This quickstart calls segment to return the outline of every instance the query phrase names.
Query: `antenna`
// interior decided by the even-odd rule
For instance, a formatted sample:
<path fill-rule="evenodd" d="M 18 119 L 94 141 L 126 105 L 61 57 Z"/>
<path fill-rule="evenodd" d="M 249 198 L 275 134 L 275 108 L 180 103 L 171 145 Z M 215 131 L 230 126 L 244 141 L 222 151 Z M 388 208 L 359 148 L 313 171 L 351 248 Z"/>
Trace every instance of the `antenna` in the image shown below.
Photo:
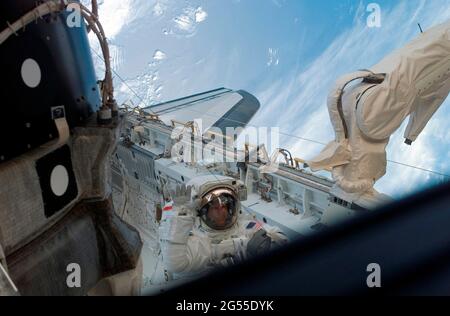
<path fill-rule="evenodd" d="M 421 33 L 423 33 L 423 30 L 420 23 L 418 23 L 419 28 Z"/>

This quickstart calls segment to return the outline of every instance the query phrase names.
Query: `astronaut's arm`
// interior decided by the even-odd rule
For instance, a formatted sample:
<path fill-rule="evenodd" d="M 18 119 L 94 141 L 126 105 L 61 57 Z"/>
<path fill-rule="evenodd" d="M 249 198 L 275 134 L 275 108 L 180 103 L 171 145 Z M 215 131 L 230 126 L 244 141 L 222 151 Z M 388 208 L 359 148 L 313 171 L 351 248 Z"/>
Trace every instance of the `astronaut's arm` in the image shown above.
<path fill-rule="evenodd" d="M 288 244 L 288 237 L 277 227 L 264 224 L 258 228 L 255 226 L 254 228 L 250 228 L 248 232 L 239 237 L 224 241 L 217 245 L 212 245 L 213 253 L 214 262 L 220 262 L 220 265 L 225 266 L 238 263 L 250 258 L 261 255 L 273 249 Z M 250 222 L 249 225 L 256 224 L 256 222 Z"/>
<path fill-rule="evenodd" d="M 411 145 L 415 141 L 416 141 L 418 137 L 424 129 L 429 121 L 445 100 L 435 100 L 437 101 L 427 105 L 423 104 L 418 107 L 415 112 L 410 115 L 408 124 L 404 134 L 405 142 L 406 144 Z"/>
<path fill-rule="evenodd" d="M 450 91 L 450 58 L 448 58 L 443 60 L 430 70 L 427 74 L 416 83 L 417 95 L 416 107 L 410 116 L 408 125 L 405 132 L 406 143 L 409 144 L 416 140 L 425 127 L 428 122 L 444 102 L 448 96 Z"/>
<path fill-rule="evenodd" d="M 242 262 L 247 259 L 247 245 L 250 239 L 246 236 L 242 236 L 237 238 L 225 240 L 218 244 L 211 244 L 212 254 L 212 261 L 215 266 L 221 267 L 225 267 L 234 265 Z"/>
<path fill-rule="evenodd" d="M 194 222 L 194 218 L 187 216 L 182 216 L 175 215 L 166 218 L 162 220 L 160 228 L 161 252 L 162 250 L 163 260 L 166 266 L 167 270 L 173 273 L 181 273 L 188 269 L 191 260 L 188 256 L 187 244 L 191 230 L 192 230 Z"/>
<path fill-rule="evenodd" d="M 209 241 L 195 236 L 191 236 L 191 232 L 194 226 L 195 218 L 191 216 L 182 216 L 176 215 L 164 219 L 161 223 L 160 229 L 161 249 L 164 262 L 168 271 L 172 273 L 185 273 L 201 271 L 207 267 L 210 261 L 211 251 Z"/>
<path fill-rule="evenodd" d="M 365 135 L 376 140 L 388 139 L 399 128 L 408 115 L 409 123 L 404 135 L 408 144 L 414 142 L 430 120 L 449 95 L 450 89 L 450 58 L 449 54 L 450 46 L 450 22 L 446 22 L 427 31 L 402 48 L 384 58 L 381 62 L 371 68 L 374 73 L 382 73 L 386 74 L 385 80 L 362 96 L 357 107 L 357 120 L 358 126 Z"/>

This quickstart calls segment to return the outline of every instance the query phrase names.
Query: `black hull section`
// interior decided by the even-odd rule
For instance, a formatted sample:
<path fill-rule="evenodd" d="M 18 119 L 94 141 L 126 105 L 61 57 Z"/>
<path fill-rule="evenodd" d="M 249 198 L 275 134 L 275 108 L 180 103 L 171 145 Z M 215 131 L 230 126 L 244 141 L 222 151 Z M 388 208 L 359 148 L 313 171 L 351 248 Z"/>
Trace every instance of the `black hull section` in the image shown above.
<path fill-rule="evenodd" d="M 98 91 L 95 73 L 85 26 L 82 20 L 80 27 L 68 27 L 67 18 L 71 12 L 63 12 L 59 14 L 50 14 L 31 23 L 0 45 L 0 67 L 3 79 L 0 89 L 1 110 L 0 121 L 0 163 L 9 160 L 59 137 L 53 118 L 52 108 L 63 106 L 68 123 L 71 128 L 82 125 L 86 119 L 96 112 L 100 105 L 100 95 Z M 26 0 L 5 0 L 0 2 L 0 31 L 4 30 L 23 15 L 35 8 L 37 4 L 44 1 Z M 24 76 L 30 76 L 30 70 L 33 83 L 31 87 Z"/>

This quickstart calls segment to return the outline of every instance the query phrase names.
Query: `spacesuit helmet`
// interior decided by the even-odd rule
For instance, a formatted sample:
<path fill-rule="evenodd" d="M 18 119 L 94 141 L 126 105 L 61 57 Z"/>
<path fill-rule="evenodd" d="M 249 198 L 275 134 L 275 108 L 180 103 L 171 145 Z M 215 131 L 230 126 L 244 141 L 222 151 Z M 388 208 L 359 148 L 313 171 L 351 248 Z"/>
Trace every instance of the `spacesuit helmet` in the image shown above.
<path fill-rule="evenodd" d="M 204 195 L 201 201 L 199 212 L 201 218 L 206 225 L 212 229 L 217 230 L 225 230 L 231 228 L 236 223 L 238 214 L 239 204 L 239 200 L 236 194 L 232 189 L 226 188 L 215 188 Z"/>

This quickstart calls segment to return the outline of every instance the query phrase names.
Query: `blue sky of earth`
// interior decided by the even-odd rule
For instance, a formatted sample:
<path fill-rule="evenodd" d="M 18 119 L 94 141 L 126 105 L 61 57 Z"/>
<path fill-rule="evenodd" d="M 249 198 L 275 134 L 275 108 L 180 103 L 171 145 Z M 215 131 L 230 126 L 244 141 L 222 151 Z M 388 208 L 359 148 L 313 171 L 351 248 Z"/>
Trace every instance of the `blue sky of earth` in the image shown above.
<path fill-rule="evenodd" d="M 450 19 L 450 0 L 365 1 L 349 0 L 335 1 L 281 0 L 101 0 L 100 16 L 111 45 L 114 69 L 126 81 L 126 85 L 116 78 L 115 82 L 119 103 L 132 99 L 135 104 L 148 105 L 220 87 L 247 90 L 260 100 L 262 107 L 250 124 L 257 126 L 278 126 L 282 133 L 280 141 L 283 147 L 290 149 L 297 157 L 310 158 L 320 151 L 323 146 L 284 134 L 288 134 L 327 143 L 334 137 L 326 106 L 327 95 L 335 80 L 341 75 L 374 65 L 387 54 L 419 35 L 418 22 L 426 29 Z M 404 126 L 392 138 L 388 150 L 388 159 L 450 175 L 450 133 L 447 120 L 450 113 L 450 104 L 447 100 L 412 147 L 403 144 Z M 389 163 L 387 175 L 377 183 L 376 189 L 395 197 L 400 197 L 447 180 L 448 178 L 423 171 Z M 367 5 L 375 1 L 381 8 L 381 28 L 367 27 Z M 127 86 L 131 87 L 140 97 L 134 95 Z M 94 49 L 98 48 L 92 38 Z"/>

